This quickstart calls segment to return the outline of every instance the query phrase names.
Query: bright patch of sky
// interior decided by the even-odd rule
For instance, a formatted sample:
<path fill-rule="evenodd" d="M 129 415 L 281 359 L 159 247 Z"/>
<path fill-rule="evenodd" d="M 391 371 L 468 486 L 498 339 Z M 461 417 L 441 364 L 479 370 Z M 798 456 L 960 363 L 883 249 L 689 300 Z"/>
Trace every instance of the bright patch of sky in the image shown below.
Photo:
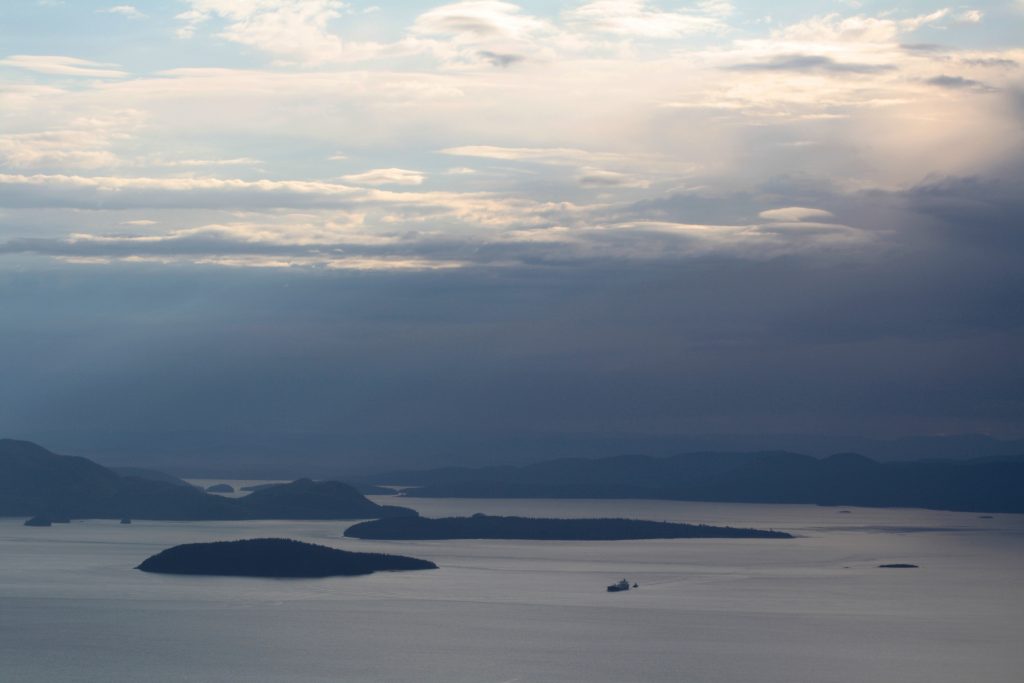
<path fill-rule="evenodd" d="M 886 239 L 871 227 L 830 211 L 824 194 L 906 190 L 931 178 L 983 174 L 1015 158 L 1022 146 L 1019 110 L 1024 12 L 1016 2 L 807 2 L 587 0 L 554 3 L 495 0 L 372 3 L 335 0 L 191 0 L 123 3 L 17 0 L 0 7 L 0 197 L 19 214 L 15 223 L 0 217 L 0 244 L 9 256 L 39 253 L 82 258 L 113 260 L 158 252 L 163 259 L 218 263 L 224 252 L 247 251 L 258 265 L 265 252 L 289 251 L 293 266 L 345 266 L 321 248 L 371 244 L 385 269 L 399 251 L 423 263 L 464 264 L 466 245 L 500 245 L 503 263 L 543 249 L 562 258 L 777 254 L 825 248 L 861 249 Z M 766 223 L 766 212 L 810 205 L 826 219 Z M 756 207 L 721 201 L 716 211 L 687 211 L 689 204 L 743 193 L 760 197 Z M 765 189 L 782 178 L 792 185 L 815 183 L 823 195 Z M 72 233 L 56 227 L 74 223 L 83 209 L 91 218 Z M 650 203 L 672 200 L 678 208 L 652 212 Z"/>

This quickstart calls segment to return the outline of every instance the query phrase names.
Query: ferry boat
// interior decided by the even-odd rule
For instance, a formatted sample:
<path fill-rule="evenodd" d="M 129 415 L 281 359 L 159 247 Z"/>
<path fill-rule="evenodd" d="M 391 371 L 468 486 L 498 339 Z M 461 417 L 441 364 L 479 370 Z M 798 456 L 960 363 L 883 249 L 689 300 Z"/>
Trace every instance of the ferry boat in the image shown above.
<path fill-rule="evenodd" d="M 626 591 L 630 590 L 630 584 L 626 579 L 622 579 L 622 580 L 614 584 L 608 586 L 607 589 L 608 592 L 615 592 Z"/>

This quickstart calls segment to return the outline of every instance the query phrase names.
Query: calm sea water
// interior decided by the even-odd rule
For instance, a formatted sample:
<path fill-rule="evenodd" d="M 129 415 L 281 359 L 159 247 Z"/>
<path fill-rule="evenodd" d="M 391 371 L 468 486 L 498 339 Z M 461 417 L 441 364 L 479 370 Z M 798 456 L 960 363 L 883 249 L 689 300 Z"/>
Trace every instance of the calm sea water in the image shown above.
<path fill-rule="evenodd" d="M 103 682 L 405 682 L 485 683 L 538 682 L 861 683 L 867 681 L 938 683 L 1019 682 L 1024 671 L 1024 516 L 1000 515 L 984 520 L 976 514 L 851 508 L 847 515 L 834 508 L 637 501 L 406 500 L 400 501 L 430 516 L 478 512 L 556 516 L 619 516 L 782 529 L 800 536 L 793 540 L 688 540 L 568 543 L 507 541 L 374 542 L 342 538 L 345 522 L 133 523 L 86 521 L 40 529 L 21 526 L 21 520 L 0 519 L 0 682 Z M 272 580 L 148 575 L 132 568 L 149 555 L 181 542 L 287 536 L 347 549 L 401 553 L 436 561 L 440 570 L 314 580 Z M 624 577 L 641 584 L 638 590 L 609 595 L 604 586 Z M 911 562 L 922 567 L 913 571 L 877 569 L 887 562 Z"/>

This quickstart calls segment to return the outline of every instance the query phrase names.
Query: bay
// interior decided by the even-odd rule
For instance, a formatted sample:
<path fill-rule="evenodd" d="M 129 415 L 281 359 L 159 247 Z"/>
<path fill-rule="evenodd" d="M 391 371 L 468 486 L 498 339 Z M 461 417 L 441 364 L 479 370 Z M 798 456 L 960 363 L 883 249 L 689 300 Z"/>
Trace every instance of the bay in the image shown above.
<path fill-rule="evenodd" d="M 1024 568 L 1024 516 L 911 510 L 643 501 L 543 500 L 466 500 L 375 497 L 376 502 L 404 504 L 428 516 L 484 513 L 563 517 L 622 517 L 780 529 L 798 535 L 793 540 L 717 539 L 597 542 L 475 541 L 383 542 L 343 538 L 346 522 L 147 522 L 85 521 L 39 529 L 22 526 L 22 520 L 0 519 L 0 680 L 25 683 L 138 681 L 267 682 L 357 681 L 520 682 L 852 682 L 870 681 L 1015 683 L 1024 669 L 1021 573 Z M 152 575 L 133 568 L 152 553 L 180 543 L 270 536 L 288 537 L 350 550 L 397 553 L 435 561 L 439 570 L 313 580 L 279 580 Z M 639 583 L 638 589 L 612 595 L 604 587 L 623 577 Z M 911 562 L 920 569 L 880 570 L 877 564 Z"/>

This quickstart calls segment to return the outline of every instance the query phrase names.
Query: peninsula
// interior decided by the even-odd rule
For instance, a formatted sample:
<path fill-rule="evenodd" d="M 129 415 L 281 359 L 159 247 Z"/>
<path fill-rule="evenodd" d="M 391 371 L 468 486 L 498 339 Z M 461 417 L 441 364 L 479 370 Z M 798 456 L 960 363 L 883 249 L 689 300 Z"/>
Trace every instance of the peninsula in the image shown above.
<path fill-rule="evenodd" d="M 173 574 L 279 578 L 315 578 L 364 575 L 380 571 L 406 571 L 438 568 L 433 562 L 404 556 L 353 552 L 288 539 L 266 538 L 223 542 L 184 544 L 167 549 L 146 559 L 136 568 L 145 572 Z"/>

